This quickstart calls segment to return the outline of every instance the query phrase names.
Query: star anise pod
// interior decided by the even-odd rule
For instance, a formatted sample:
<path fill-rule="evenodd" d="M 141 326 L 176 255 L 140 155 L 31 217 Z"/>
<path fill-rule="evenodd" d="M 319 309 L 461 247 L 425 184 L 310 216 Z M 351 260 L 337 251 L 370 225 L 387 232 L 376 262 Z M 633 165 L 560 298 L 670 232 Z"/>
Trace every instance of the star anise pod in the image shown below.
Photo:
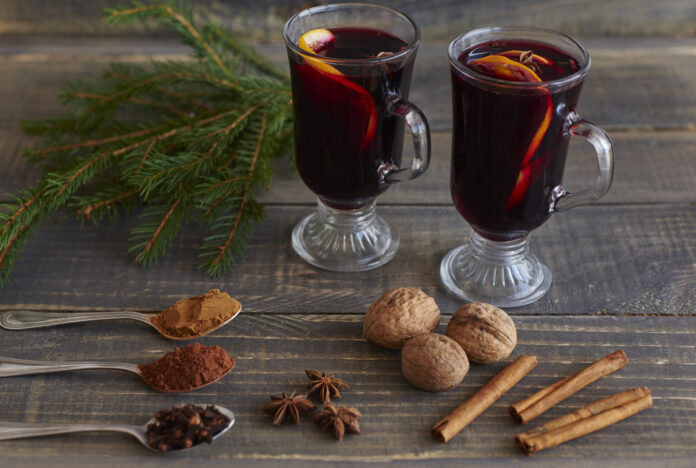
<path fill-rule="evenodd" d="M 533 59 L 534 55 L 532 50 L 528 50 L 520 53 L 519 62 L 526 66 L 530 68 L 538 75 L 542 72 Z"/>
<path fill-rule="evenodd" d="M 299 424 L 300 416 L 310 413 L 315 409 L 315 404 L 306 398 L 307 395 L 300 395 L 296 396 L 296 391 L 289 396 L 284 391 L 281 397 L 275 396 L 271 396 L 271 401 L 265 404 L 261 409 L 268 414 L 274 414 L 273 425 L 278 427 L 289 417 L 295 424 Z"/>
<path fill-rule="evenodd" d="M 317 393 L 323 404 L 330 402 L 332 398 L 341 398 L 340 390 L 348 389 L 349 387 L 342 379 L 336 378 L 332 375 L 327 376 L 325 372 L 320 373 L 315 370 L 305 370 L 305 372 L 310 381 L 307 385 L 308 390 L 308 394 L 312 394 Z"/>
<path fill-rule="evenodd" d="M 362 416 L 360 412 L 356 409 L 343 406 L 336 407 L 329 402 L 324 404 L 323 409 L 314 417 L 314 422 L 324 430 L 331 429 L 338 440 L 341 442 L 345 433 L 361 434 L 358 421 Z"/>

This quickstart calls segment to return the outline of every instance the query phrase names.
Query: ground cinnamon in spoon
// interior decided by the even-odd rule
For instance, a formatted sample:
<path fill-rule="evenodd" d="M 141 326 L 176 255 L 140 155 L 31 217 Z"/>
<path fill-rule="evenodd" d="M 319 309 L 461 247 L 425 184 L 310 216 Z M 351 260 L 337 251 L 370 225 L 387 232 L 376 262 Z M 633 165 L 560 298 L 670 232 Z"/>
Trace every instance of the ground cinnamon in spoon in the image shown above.
<path fill-rule="evenodd" d="M 238 313 L 241 308 L 241 304 L 226 293 L 222 292 L 218 289 L 212 289 L 204 294 L 179 301 L 164 311 L 152 317 L 149 321 L 166 336 L 181 338 L 192 338 L 204 335 Z"/>
<path fill-rule="evenodd" d="M 166 392 L 183 392 L 193 390 L 213 382 L 225 375 L 234 367 L 235 362 L 224 349 L 218 346 L 205 346 L 198 343 L 194 343 L 181 348 L 176 348 L 151 364 L 138 366 L 141 375 L 147 384 L 158 390 Z"/>

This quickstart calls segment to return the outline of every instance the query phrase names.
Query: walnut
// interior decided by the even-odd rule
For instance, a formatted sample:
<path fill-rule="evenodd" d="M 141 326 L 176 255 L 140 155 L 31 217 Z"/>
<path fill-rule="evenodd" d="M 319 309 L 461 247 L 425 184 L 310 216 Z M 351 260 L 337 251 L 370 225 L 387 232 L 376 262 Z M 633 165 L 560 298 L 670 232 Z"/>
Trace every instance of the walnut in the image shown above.
<path fill-rule="evenodd" d="M 461 382 L 469 370 L 469 364 L 466 354 L 456 341 L 443 335 L 432 333 L 427 333 L 415 337 L 406 342 L 402 350 L 401 361 L 402 372 L 406 379 L 415 386 L 426 391 L 437 392 L 449 390 Z"/>
<path fill-rule="evenodd" d="M 489 363 L 501 361 L 509 355 L 515 347 L 517 342 L 517 335 L 514 323 L 510 317 L 502 309 L 486 303 L 470 303 L 459 308 L 451 318 L 448 324 L 446 332 L 447 336 L 458 342 L 464 350 L 471 361 L 479 363 Z"/>
<path fill-rule="evenodd" d="M 433 331 L 440 323 L 440 312 L 435 300 L 416 287 L 402 287 L 388 291 L 373 303 L 366 313 L 363 326 L 363 334 L 370 342 L 392 349 L 401 349 L 406 341 L 414 336 Z"/>

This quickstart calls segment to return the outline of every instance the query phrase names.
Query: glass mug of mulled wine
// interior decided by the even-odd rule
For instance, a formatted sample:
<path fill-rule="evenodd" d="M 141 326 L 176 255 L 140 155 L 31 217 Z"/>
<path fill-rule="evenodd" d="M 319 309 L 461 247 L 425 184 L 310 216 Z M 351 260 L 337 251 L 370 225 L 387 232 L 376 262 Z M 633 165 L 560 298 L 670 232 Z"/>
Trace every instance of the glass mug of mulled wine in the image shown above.
<path fill-rule="evenodd" d="M 290 65 L 294 118 L 295 161 L 301 179 L 318 198 L 318 209 L 295 225 L 291 238 L 294 250 L 308 263 L 324 269 L 336 271 L 363 271 L 383 265 L 393 257 L 399 245 L 399 236 L 375 211 L 375 199 L 394 183 L 413 179 L 424 173 L 430 161 L 430 137 L 427 121 L 419 109 L 407 101 L 411 76 L 420 37 L 419 29 L 410 18 L 392 9 L 368 4 L 335 4 L 307 9 L 291 17 L 285 25 L 284 34 Z M 415 155 L 409 167 L 402 167 L 404 121 L 413 139 Z"/>
<path fill-rule="evenodd" d="M 609 191 L 613 175 L 613 154 L 611 140 L 602 129 L 582 119 L 576 109 L 583 81 L 590 67 L 590 57 L 581 44 L 560 33 L 536 28 L 511 27 L 477 29 L 457 38 L 450 44 L 448 52 L 451 68 L 453 107 L 453 128 L 450 187 L 452 197 L 458 211 L 470 225 L 469 242 L 450 251 L 441 262 L 440 277 L 448 291 L 465 300 L 486 302 L 505 307 L 521 306 L 536 301 L 547 292 L 551 284 L 551 274 L 548 268 L 529 252 L 529 233 L 547 220 L 551 214 L 598 200 Z M 592 144 L 597 154 L 599 171 L 592 187 L 577 193 L 568 193 L 561 184 L 570 136 L 580 136 Z"/>

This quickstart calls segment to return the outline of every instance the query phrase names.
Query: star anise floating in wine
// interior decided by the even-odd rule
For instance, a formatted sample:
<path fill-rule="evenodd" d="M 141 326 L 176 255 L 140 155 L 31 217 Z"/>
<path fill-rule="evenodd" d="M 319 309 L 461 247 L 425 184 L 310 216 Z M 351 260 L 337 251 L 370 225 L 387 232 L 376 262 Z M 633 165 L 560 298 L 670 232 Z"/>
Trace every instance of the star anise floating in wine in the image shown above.
<path fill-rule="evenodd" d="M 314 418 L 314 422 L 324 430 L 332 430 L 335 437 L 341 442 L 345 433 L 361 434 L 358 421 L 362 416 L 360 412 L 355 408 L 351 408 L 343 406 L 336 407 L 333 403 L 328 402 L 324 404 L 323 408 Z"/>
<path fill-rule="evenodd" d="M 274 415 L 273 426 L 280 426 L 288 417 L 294 424 L 299 424 L 300 416 L 311 413 L 315 408 L 315 404 L 306 398 L 307 395 L 296 395 L 296 392 L 292 392 L 289 397 L 284 391 L 281 397 L 275 396 L 271 396 L 271 401 L 265 404 L 261 409 L 267 413 Z"/>
<path fill-rule="evenodd" d="M 520 53 L 518 61 L 524 65 L 532 69 L 537 75 L 541 75 L 541 71 L 538 65 L 533 61 L 534 54 L 532 50 L 528 50 Z"/>
<path fill-rule="evenodd" d="M 309 395 L 317 393 L 323 404 L 329 403 L 333 399 L 341 398 L 340 390 L 344 390 L 349 388 L 349 387 L 344 380 L 337 378 L 332 375 L 327 376 L 325 372 L 320 373 L 315 370 L 305 370 L 305 372 L 310 381 L 307 385 Z"/>

